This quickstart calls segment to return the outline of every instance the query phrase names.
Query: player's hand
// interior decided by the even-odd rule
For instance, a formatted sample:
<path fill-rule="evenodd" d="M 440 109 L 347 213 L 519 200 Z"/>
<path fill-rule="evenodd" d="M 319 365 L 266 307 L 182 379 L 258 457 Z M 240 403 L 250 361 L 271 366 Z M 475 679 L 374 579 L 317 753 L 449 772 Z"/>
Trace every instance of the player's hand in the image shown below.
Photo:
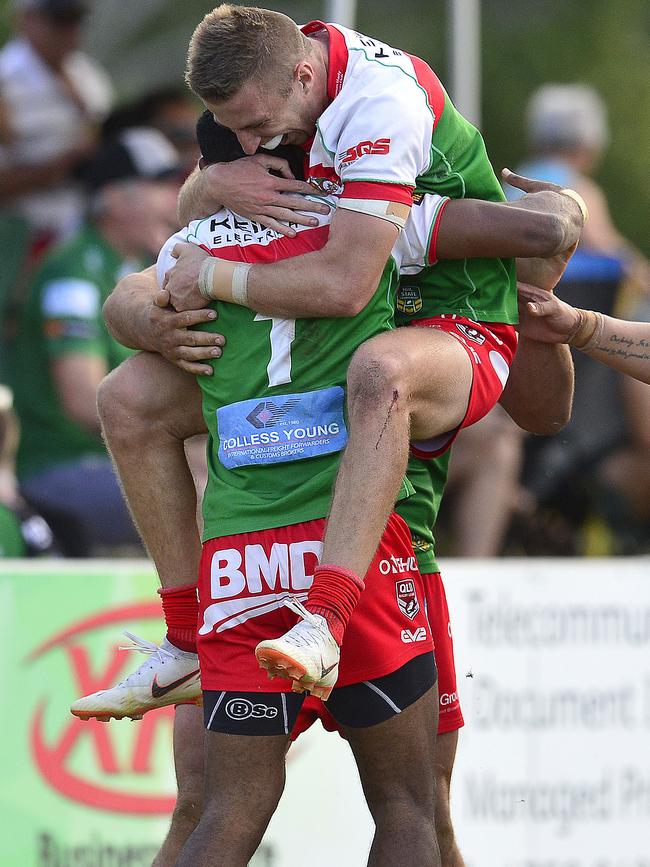
<path fill-rule="evenodd" d="M 509 185 L 521 190 L 526 193 L 551 192 L 555 192 L 560 193 L 563 189 L 560 185 L 541 180 L 528 178 L 517 174 L 507 168 L 503 168 L 501 172 L 502 179 Z"/>
<path fill-rule="evenodd" d="M 198 286 L 199 271 L 204 260 L 209 254 L 196 244 L 186 243 L 178 243 L 174 247 L 170 255 L 177 261 L 175 266 L 166 272 L 162 289 L 169 293 L 169 304 L 178 312 L 203 309 L 211 303 L 201 295 Z"/>
<path fill-rule="evenodd" d="M 304 200 L 303 195 L 318 196 L 318 191 L 307 183 L 294 178 L 286 160 L 266 154 L 257 154 L 228 163 L 212 165 L 203 170 L 211 194 L 215 200 L 237 213 L 285 236 L 293 237 L 296 233 L 289 223 L 307 226 L 318 226 L 318 220 L 298 211 L 326 214 L 330 211 L 327 206 Z M 279 177 L 270 174 L 271 169 L 283 175 Z"/>
<path fill-rule="evenodd" d="M 568 264 L 577 246 L 577 242 L 569 248 L 552 257 L 544 258 L 525 258 L 516 260 L 517 280 L 532 285 L 547 291 L 552 292 L 564 273 Z"/>
<path fill-rule="evenodd" d="M 566 343 L 576 331 L 581 321 L 578 311 L 548 291 L 518 281 L 519 325 L 519 331 L 520 335 L 542 343 Z"/>
<path fill-rule="evenodd" d="M 202 362 L 220 357 L 225 341 L 223 335 L 202 331 L 190 330 L 192 326 L 215 320 L 218 312 L 210 308 L 198 310 L 190 310 L 180 313 L 176 312 L 170 305 L 169 293 L 162 288 L 157 293 L 149 311 L 150 336 L 158 352 L 164 357 L 186 372 L 196 375 L 212 375 L 212 367 Z"/>

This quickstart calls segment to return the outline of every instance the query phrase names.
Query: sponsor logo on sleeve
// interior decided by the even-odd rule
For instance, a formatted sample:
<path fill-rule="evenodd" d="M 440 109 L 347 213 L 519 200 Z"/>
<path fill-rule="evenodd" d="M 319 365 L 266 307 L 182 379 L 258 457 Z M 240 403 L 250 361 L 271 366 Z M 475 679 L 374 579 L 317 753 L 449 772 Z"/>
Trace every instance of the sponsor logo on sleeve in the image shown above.
<path fill-rule="evenodd" d="M 388 155 L 390 151 L 391 138 L 378 138 L 375 142 L 368 140 L 362 141 L 345 151 L 341 158 L 341 165 L 348 165 L 365 155 L 381 156 Z"/>

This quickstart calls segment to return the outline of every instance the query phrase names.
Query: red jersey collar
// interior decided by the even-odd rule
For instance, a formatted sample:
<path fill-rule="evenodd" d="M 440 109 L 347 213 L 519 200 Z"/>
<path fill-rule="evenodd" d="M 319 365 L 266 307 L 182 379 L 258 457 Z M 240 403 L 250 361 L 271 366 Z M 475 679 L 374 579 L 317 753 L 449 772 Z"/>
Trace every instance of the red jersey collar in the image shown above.
<path fill-rule="evenodd" d="M 348 61 L 348 51 L 343 34 L 333 25 L 324 23 L 316 20 L 304 25 L 300 30 L 307 36 L 325 30 L 329 35 L 328 77 L 327 94 L 331 102 L 341 91 Z"/>

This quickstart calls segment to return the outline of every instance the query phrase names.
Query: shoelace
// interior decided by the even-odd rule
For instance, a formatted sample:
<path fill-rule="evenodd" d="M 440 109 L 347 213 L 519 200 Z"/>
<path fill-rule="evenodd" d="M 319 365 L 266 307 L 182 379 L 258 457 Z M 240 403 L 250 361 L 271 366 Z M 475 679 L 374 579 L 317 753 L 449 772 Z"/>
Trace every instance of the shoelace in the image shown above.
<path fill-rule="evenodd" d="M 303 603 L 299 601 L 296 597 L 288 596 L 283 601 L 283 605 L 288 608 L 312 626 L 322 631 L 322 625 L 317 616 L 307 610 Z"/>
<path fill-rule="evenodd" d="M 123 634 L 131 640 L 132 644 L 118 647 L 121 650 L 138 652 L 151 657 L 148 661 L 150 666 L 156 658 L 163 665 L 166 657 L 174 659 L 174 654 L 162 646 L 149 641 L 125 630 Z M 124 679 L 121 683 L 126 683 L 140 671 L 145 662 L 139 668 Z"/>

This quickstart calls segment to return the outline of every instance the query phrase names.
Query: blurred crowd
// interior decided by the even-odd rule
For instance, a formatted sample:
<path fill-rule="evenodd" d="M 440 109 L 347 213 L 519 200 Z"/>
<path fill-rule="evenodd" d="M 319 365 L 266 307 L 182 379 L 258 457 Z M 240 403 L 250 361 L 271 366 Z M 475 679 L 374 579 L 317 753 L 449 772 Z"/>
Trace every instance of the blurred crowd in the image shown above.
<path fill-rule="evenodd" d="M 0 239 L 3 251 L 0 301 L 0 558 L 39 555 L 84 556 L 140 552 L 139 543 L 102 440 L 96 409 L 97 384 L 131 352 L 110 336 L 100 315 L 103 302 L 121 275 L 153 263 L 161 244 L 176 230 L 176 197 L 181 184 L 198 159 L 194 130 L 199 108 L 182 85 L 142 95 L 134 104 L 116 106 L 109 76 L 78 47 L 87 10 L 83 0 L 15 0 L 15 33 L 0 51 Z M 498 407 L 479 424 L 463 432 L 454 449 L 448 494 L 436 533 L 441 554 L 490 557 L 498 554 L 587 555 L 650 552 L 650 387 L 628 380 L 582 356 L 576 359 L 576 391 L 573 417 L 566 429 L 552 439 L 528 437 Z M 582 85 L 548 85 L 532 96 L 527 113 L 531 157 L 519 171 L 577 189 L 587 201 L 591 216 L 582 242 L 557 292 L 573 304 L 636 319 L 650 320 L 650 269 L 646 260 L 619 234 L 609 214 L 606 195 L 591 178 L 609 138 L 605 106 L 594 91 Z"/>

